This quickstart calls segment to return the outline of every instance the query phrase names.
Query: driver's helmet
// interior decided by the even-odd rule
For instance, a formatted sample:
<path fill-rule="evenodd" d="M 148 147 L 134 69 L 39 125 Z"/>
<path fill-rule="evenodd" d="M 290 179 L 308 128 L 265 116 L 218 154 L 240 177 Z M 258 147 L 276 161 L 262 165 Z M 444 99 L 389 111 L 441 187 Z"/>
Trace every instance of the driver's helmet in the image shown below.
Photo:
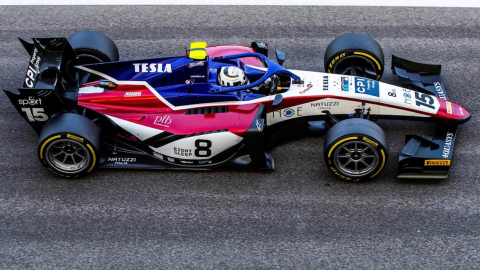
<path fill-rule="evenodd" d="M 227 67 L 222 67 L 220 70 L 218 77 L 218 81 L 220 85 L 225 86 L 241 86 L 249 84 L 249 81 L 243 70 L 237 67 L 233 66 L 229 66 Z"/>

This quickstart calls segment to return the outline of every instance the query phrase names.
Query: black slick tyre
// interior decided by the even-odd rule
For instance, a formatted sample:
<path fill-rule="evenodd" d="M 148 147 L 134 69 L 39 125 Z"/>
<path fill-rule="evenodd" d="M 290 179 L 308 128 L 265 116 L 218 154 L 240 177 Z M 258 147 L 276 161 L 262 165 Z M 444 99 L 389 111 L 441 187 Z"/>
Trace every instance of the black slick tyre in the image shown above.
<path fill-rule="evenodd" d="M 379 126 L 371 121 L 358 118 L 353 118 L 342 121 L 334 125 L 328 132 L 325 138 L 324 147 L 324 157 L 327 167 L 338 177 L 344 180 L 353 181 L 361 181 L 370 179 L 376 176 L 383 170 L 388 159 L 388 146 L 385 134 Z"/>
<path fill-rule="evenodd" d="M 78 177 L 92 172 L 98 164 L 99 160 L 100 144 L 101 134 L 99 128 L 92 122 L 88 119 L 80 115 L 67 113 L 59 115 L 51 119 L 46 123 L 41 132 L 39 137 L 38 154 L 40 160 L 44 167 L 51 172 L 60 176 L 69 178 Z"/>
<path fill-rule="evenodd" d="M 68 41 L 74 50 L 77 55 L 77 58 L 80 58 L 84 56 L 89 56 L 92 60 L 96 59 L 99 62 L 110 62 L 119 60 L 119 56 L 118 49 L 115 43 L 107 36 L 99 32 L 91 31 L 81 31 L 73 34 L 67 38 Z"/>
<path fill-rule="evenodd" d="M 68 64 L 67 75 L 74 79 L 75 77 L 75 70 L 74 66 L 118 61 L 119 59 L 119 53 L 116 44 L 107 36 L 99 32 L 91 31 L 82 31 L 72 34 L 70 37 L 66 38 L 76 54 L 76 59 Z M 98 77 L 92 76 L 91 80 L 99 79 Z"/>
<path fill-rule="evenodd" d="M 365 77 L 371 79 L 378 80 L 382 77 L 384 70 L 384 56 L 383 51 L 378 42 L 371 37 L 363 34 L 351 33 L 336 38 L 327 47 L 324 57 L 324 64 L 325 72 L 330 73 Z"/>

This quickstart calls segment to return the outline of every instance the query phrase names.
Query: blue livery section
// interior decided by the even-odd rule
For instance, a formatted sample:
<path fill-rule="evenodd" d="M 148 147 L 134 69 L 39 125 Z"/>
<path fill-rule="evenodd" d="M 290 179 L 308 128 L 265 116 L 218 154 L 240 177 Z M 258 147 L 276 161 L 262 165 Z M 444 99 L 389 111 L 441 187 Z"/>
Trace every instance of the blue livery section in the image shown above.
<path fill-rule="evenodd" d="M 128 81 L 143 81 L 148 83 L 152 87 L 165 99 L 174 106 L 178 106 L 204 103 L 234 101 L 246 101 L 260 98 L 266 96 L 262 94 L 256 94 L 249 91 L 243 91 L 260 84 L 267 78 L 277 73 L 285 73 L 290 75 L 295 79 L 299 79 L 298 77 L 271 60 L 262 55 L 254 53 L 249 53 L 224 57 L 208 58 L 201 60 L 197 60 L 182 56 L 156 58 L 95 64 L 82 66 L 94 71 L 97 75 L 110 77 L 118 81 L 128 84 Z M 244 70 L 251 84 L 247 86 L 228 87 L 217 85 L 217 74 L 221 67 L 236 66 Z M 267 71 L 245 65 L 238 58 L 246 57 L 251 56 L 262 58 L 268 65 Z"/>
<path fill-rule="evenodd" d="M 377 81 L 365 78 L 355 78 L 355 93 L 367 94 L 368 95 L 379 97 L 379 82 Z"/>

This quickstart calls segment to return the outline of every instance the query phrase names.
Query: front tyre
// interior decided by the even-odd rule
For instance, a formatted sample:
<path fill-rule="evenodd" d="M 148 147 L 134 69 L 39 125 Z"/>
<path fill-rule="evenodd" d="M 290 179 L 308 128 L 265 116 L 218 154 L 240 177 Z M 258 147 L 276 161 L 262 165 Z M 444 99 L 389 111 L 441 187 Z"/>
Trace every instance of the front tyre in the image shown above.
<path fill-rule="evenodd" d="M 327 167 L 339 178 L 350 181 L 359 181 L 371 179 L 379 174 L 384 168 L 388 158 L 388 147 L 385 134 L 379 126 L 368 120 L 355 118 L 345 120 L 338 123 L 331 128 L 325 137 L 324 156 Z"/>
<path fill-rule="evenodd" d="M 62 177 L 76 177 L 84 175 L 91 172 L 95 169 L 99 162 L 100 132 L 97 126 L 88 119 L 82 116 L 74 114 L 62 114 L 51 119 L 43 128 L 40 137 L 38 149 L 38 153 L 40 160 L 47 170 Z"/>
<path fill-rule="evenodd" d="M 324 58 L 325 72 L 344 75 L 350 75 L 364 77 L 375 80 L 380 80 L 384 71 L 384 56 L 383 51 L 378 42 L 371 37 L 363 34 L 352 33 L 338 37 L 331 42 L 328 46 L 325 53 Z"/>

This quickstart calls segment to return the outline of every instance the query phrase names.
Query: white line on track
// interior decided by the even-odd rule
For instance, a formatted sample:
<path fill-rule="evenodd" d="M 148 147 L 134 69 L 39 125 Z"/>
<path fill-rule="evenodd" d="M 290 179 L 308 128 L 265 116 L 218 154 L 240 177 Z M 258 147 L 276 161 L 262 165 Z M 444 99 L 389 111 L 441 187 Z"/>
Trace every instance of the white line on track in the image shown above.
<path fill-rule="evenodd" d="M 363 0 L 359 1 L 349 0 L 298 0 L 294 1 L 290 0 L 206 0 L 116 0 L 114 1 L 110 0 L 0 0 L 0 5 L 288 5 L 286 6 L 295 5 L 330 6 L 402 6 L 425 7 L 471 7 L 480 8 L 480 0 Z"/>

